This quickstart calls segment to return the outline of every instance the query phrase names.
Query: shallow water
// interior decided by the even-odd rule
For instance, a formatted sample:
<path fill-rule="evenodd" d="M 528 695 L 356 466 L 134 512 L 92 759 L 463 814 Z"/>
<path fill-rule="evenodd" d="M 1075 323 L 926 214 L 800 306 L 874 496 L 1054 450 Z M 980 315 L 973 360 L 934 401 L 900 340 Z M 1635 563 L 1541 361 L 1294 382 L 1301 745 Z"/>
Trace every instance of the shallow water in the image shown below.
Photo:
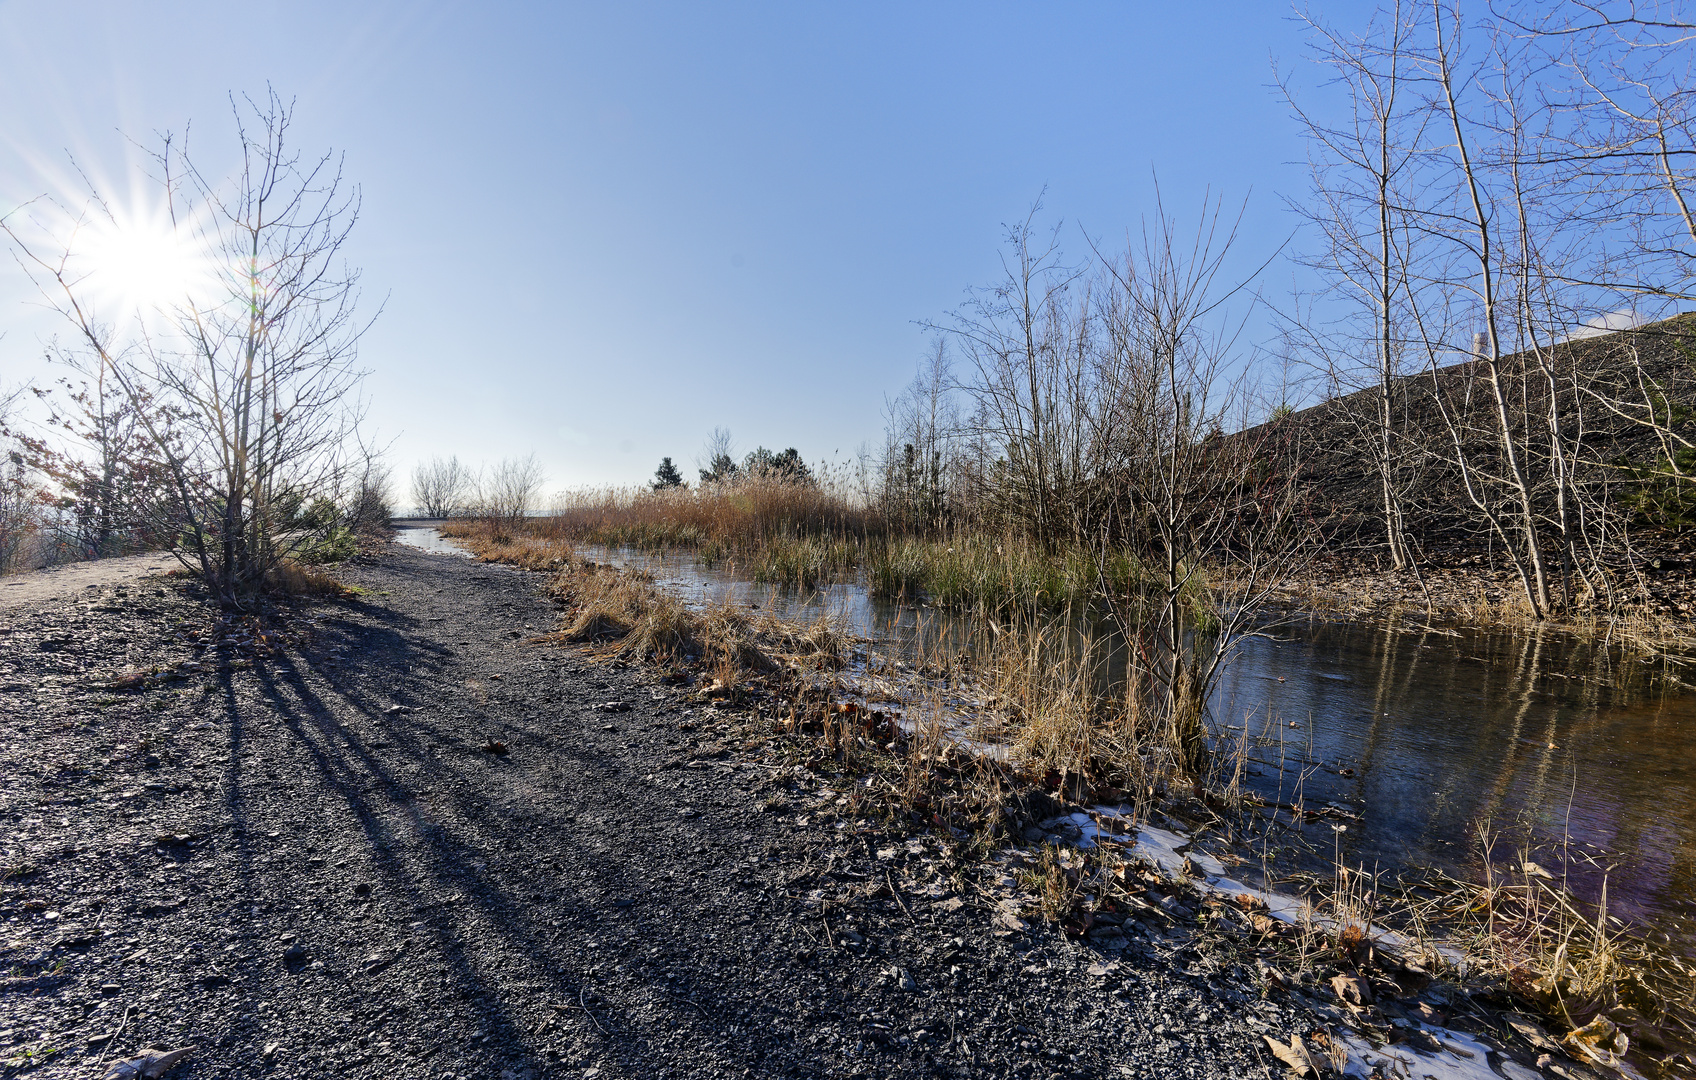
<path fill-rule="evenodd" d="M 1538 863 L 1559 874 L 1563 860 L 1580 894 L 1596 899 L 1606 870 L 1610 914 L 1664 931 L 1690 956 L 1696 951 L 1696 693 L 1664 678 L 1652 678 L 1648 665 L 1553 634 L 1533 636 L 1320 623 L 1275 640 L 1251 639 L 1231 666 L 1214 707 L 1219 718 L 1249 716 L 1250 732 L 1282 737 L 1281 753 L 1257 753 L 1258 790 L 1340 800 L 1363 810 L 1363 821 L 1331 840 L 1352 863 L 1391 868 L 1413 863 L 1452 868 L 1474 865 L 1479 830 L 1500 833 L 1496 860 L 1517 859 L 1516 835 L 1563 846 L 1534 856 Z"/>
<path fill-rule="evenodd" d="M 1339 834 L 1325 821 L 1294 831 L 1322 862 L 1339 855 L 1350 864 L 1392 870 L 1423 864 L 1454 871 L 1476 869 L 1479 830 L 1504 836 L 1494 853 L 1498 862 L 1517 858 L 1518 836 L 1549 845 L 1566 838 L 1564 849 L 1538 853 L 1536 861 L 1558 874 L 1564 862 L 1580 895 L 1599 896 L 1605 870 L 1610 913 L 1666 933 L 1687 956 L 1696 950 L 1696 692 L 1634 660 L 1553 634 L 1533 636 L 1360 624 L 1303 623 L 1243 641 L 1211 702 L 1213 725 L 1249 735 L 1248 788 L 1279 801 L 1343 802 L 1362 815 Z M 589 558 L 642 570 L 695 603 L 743 603 L 797 621 L 831 612 L 880 652 L 909 657 L 922 650 L 966 648 L 973 634 L 966 618 L 872 600 L 863 586 L 841 583 L 810 593 L 758 584 L 731 565 L 701 568 L 692 557 L 588 549 Z"/>
<path fill-rule="evenodd" d="M 439 533 L 433 526 L 416 526 L 404 525 L 397 527 L 395 537 L 397 541 L 432 553 L 468 556 L 467 551 Z"/>

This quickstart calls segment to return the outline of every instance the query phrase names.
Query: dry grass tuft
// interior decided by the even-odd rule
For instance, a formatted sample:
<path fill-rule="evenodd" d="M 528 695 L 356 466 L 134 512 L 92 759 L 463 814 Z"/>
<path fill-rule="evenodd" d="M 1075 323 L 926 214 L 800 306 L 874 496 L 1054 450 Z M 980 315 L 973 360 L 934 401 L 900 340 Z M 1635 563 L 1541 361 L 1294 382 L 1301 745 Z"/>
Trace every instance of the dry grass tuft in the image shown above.
<path fill-rule="evenodd" d="M 1482 881 L 1464 881 L 1436 871 L 1414 880 L 1388 884 L 1361 868 L 1336 866 L 1332 881 L 1312 883 L 1309 916 L 1289 944 L 1301 969 L 1368 971 L 1374 964 L 1398 978 L 1446 978 L 1477 991 L 1504 994 L 1526 1011 L 1546 1016 L 1556 1032 L 1570 1031 L 1564 1046 L 1581 1059 L 1613 1069 L 1630 1046 L 1651 1059 L 1696 1048 L 1696 968 L 1670 949 L 1632 934 L 1608 912 L 1605 880 L 1598 904 L 1579 901 L 1564 874 L 1550 873 L 1523 847 L 1509 860 L 1497 859 L 1498 839 L 1482 828 L 1477 839 Z M 1400 949 L 1385 950 L 1374 928 L 1394 928 L 1406 942 Z M 1561 867 L 1568 852 L 1553 850 L 1537 857 Z"/>
<path fill-rule="evenodd" d="M 563 640 L 593 644 L 602 656 L 666 665 L 700 663 L 719 669 L 729 683 L 742 671 L 770 672 L 776 666 L 761 646 L 758 633 L 747 612 L 725 606 L 697 612 L 657 586 L 649 577 L 589 563 L 571 563 L 554 578 L 552 590 L 569 611 L 561 636 Z"/>
<path fill-rule="evenodd" d="M 343 597 L 352 595 L 352 591 L 336 579 L 321 571 L 290 560 L 282 560 L 266 577 L 266 591 L 274 595 L 297 597 L 306 596 L 329 597 Z"/>
<path fill-rule="evenodd" d="M 530 520 L 516 523 L 488 520 L 449 521 L 438 527 L 441 534 L 458 540 L 481 561 L 503 563 L 538 572 L 556 572 L 577 557 L 573 545 L 544 521 Z"/>

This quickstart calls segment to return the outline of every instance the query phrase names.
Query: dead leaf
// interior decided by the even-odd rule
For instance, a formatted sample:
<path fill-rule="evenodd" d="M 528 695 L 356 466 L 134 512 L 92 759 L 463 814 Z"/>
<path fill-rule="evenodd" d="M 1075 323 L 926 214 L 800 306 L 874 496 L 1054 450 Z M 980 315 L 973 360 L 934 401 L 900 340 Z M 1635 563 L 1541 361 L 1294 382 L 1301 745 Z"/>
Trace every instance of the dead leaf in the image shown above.
<path fill-rule="evenodd" d="M 1359 977 L 1345 974 L 1340 974 L 1330 979 L 1330 984 L 1337 996 L 1349 1005 L 1364 1006 L 1372 1004 L 1374 999 L 1370 984 Z"/>
<path fill-rule="evenodd" d="M 1300 1034 L 1295 1034 L 1288 1046 L 1269 1036 L 1262 1035 L 1269 1048 L 1276 1058 L 1303 1077 L 1317 1077 L 1318 1071 L 1304 1044 Z"/>
<path fill-rule="evenodd" d="M 139 1057 L 115 1063 L 105 1075 L 104 1080 L 157 1080 L 191 1054 L 196 1048 L 189 1046 L 170 1051 L 148 1048 Z"/>
<path fill-rule="evenodd" d="M 1568 1033 L 1561 1041 L 1566 1049 L 1576 1052 L 1581 1059 L 1612 1067 L 1616 1065 L 1629 1049 L 1629 1039 L 1612 1021 L 1603 1016 L 1599 1016 L 1589 1023 Z"/>
<path fill-rule="evenodd" d="M 1255 913 L 1249 916 L 1249 922 L 1252 929 L 1257 933 L 1268 936 L 1277 933 L 1282 924 L 1276 920 L 1266 915 Z"/>
<path fill-rule="evenodd" d="M 1531 861 L 1526 861 L 1522 863 L 1522 870 L 1529 877 L 1537 877 L 1547 879 L 1553 879 L 1554 875 L 1536 863 Z"/>

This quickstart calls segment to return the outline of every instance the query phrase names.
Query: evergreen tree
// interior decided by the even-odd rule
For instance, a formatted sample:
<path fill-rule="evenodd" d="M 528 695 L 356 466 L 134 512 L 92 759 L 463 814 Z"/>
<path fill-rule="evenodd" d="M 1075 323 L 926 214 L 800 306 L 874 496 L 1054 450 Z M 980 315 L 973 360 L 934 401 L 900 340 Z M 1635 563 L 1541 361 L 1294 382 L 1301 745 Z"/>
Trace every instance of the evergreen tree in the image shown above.
<path fill-rule="evenodd" d="M 656 471 L 654 480 L 651 484 L 651 488 L 656 491 L 684 486 L 684 478 L 669 456 L 663 458 Z"/>

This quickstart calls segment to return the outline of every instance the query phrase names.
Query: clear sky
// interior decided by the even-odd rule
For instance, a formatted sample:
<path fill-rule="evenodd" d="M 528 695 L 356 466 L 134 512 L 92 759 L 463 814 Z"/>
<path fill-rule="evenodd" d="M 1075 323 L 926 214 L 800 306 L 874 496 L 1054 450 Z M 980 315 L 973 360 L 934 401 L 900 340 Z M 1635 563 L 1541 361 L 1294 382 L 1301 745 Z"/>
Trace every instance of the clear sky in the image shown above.
<path fill-rule="evenodd" d="M 920 321 L 939 318 L 997 273 L 1002 223 L 1021 217 L 1046 186 L 1047 220 L 1064 220 L 1068 248 L 1085 251 L 1081 232 L 1121 238 L 1151 206 L 1155 170 L 1169 205 L 1191 212 L 1208 184 L 1231 200 L 1250 197 L 1242 251 L 1263 258 L 1296 228 L 1283 200 L 1304 190 L 1303 145 L 1272 80 L 1272 62 L 1302 66 L 1301 32 L 1283 3 L 559 3 L 0 3 L 0 212 L 64 183 L 70 155 L 120 199 L 137 180 L 124 140 L 193 124 L 197 142 L 212 149 L 230 132 L 229 92 L 294 96 L 299 146 L 342 150 L 365 201 L 349 254 L 363 268 L 367 302 L 387 306 L 362 346 L 373 427 L 390 440 L 402 476 L 420 456 L 453 453 L 476 463 L 535 451 L 555 487 L 644 481 L 663 454 L 689 464 L 714 426 L 729 427 L 741 449 L 796 446 L 810 460 L 844 457 L 880 436 L 883 400 L 909 380 L 926 343 Z M 0 384 L 49 379 L 41 345 L 55 330 L 9 262 L 0 273 Z M 1340 0 L 1319 9 L 1337 21 L 1364 17 L 1364 5 Z"/>

